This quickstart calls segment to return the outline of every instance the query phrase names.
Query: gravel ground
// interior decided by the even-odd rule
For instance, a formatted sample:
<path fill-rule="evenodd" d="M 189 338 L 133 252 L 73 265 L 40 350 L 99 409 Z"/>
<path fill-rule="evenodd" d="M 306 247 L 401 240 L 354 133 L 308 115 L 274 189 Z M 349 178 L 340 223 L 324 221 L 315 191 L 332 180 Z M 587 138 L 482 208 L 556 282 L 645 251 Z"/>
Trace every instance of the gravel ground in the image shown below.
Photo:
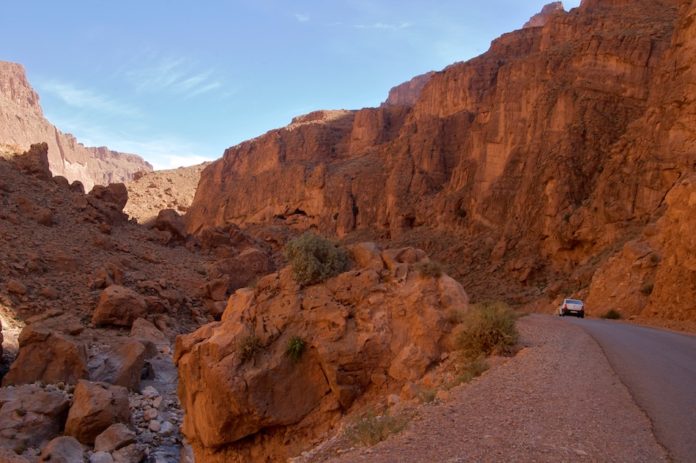
<path fill-rule="evenodd" d="M 552 316 L 529 315 L 518 322 L 523 348 L 516 357 L 490 370 L 480 378 L 452 390 L 449 401 L 432 406 L 425 406 L 405 431 L 371 448 L 353 450 L 329 461 L 336 462 L 547 462 L 653 462 L 668 461 L 665 451 L 656 441 L 648 418 L 637 406 L 613 370 L 596 342 L 580 328 Z"/>

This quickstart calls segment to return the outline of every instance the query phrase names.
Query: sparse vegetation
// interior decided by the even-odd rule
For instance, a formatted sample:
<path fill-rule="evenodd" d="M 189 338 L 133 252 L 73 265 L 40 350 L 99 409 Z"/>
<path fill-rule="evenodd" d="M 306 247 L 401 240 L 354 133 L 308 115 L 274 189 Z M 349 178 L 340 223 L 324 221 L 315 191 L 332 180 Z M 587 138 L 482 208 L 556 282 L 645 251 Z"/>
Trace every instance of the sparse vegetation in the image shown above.
<path fill-rule="evenodd" d="M 473 305 L 463 318 L 462 323 L 463 329 L 458 338 L 459 348 L 470 358 L 477 358 L 485 355 L 496 354 L 500 355 L 512 353 L 518 339 L 518 333 L 515 326 L 517 316 L 504 302 L 493 302 Z"/>
<path fill-rule="evenodd" d="M 601 318 L 608 319 L 617 320 L 622 318 L 622 317 L 621 313 L 613 309 L 608 310 L 608 311 L 601 315 Z"/>
<path fill-rule="evenodd" d="M 446 320 L 453 324 L 459 324 L 463 322 L 465 317 L 465 311 L 460 309 L 450 309 L 446 314 Z"/>
<path fill-rule="evenodd" d="M 256 353 L 260 351 L 261 347 L 261 343 L 258 337 L 252 334 L 244 337 L 239 341 L 238 348 L 242 364 L 253 358 Z"/>
<path fill-rule="evenodd" d="M 453 383 L 449 384 L 449 387 L 453 387 L 460 384 L 469 382 L 470 381 L 484 373 L 489 368 L 488 365 L 483 357 L 478 357 L 474 359 L 466 361 L 463 365 L 457 368 L 457 375 Z"/>
<path fill-rule="evenodd" d="M 422 403 L 431 403 L 436 400 L 437 390 L 433 389 L 432 389 L 421 389 L 418 395 Z"/>
<path fill-rule="evenodd" d="M 310 233 L 306 233 L 301 236 L 288 242 L 285 249 L 285 254 L 292 268 L 293 276 L 298 283 L 304 286 L 319 283 L 346 270 L 348 263 L 348 256 L 346 251 L 324 238 Z"/>
<path fill-rule="evenodd" d="M 401 432 L 406 426 L 410 417 L 406 415 L 397 415 L 393 416 L 389 415 L 376 416 L 372 411 L 364 415 L 346 430 L 346 436 L 355 444 L 360 444 L 364 446 L 372 446 L 384 440 L 391 435 Z"/>
<path fill-rule="evenodd" d="M 306 345 L 304 340 L 298 336 L 293 336 L 288 342 L 286 350 L 286 354 L 291 360 L 295 362 L 299 361 L 306 348 Z"/>
<path fill-rule="evenodd" d="M 439 278 L 443 273 L 443 268 L 441 264 L 432 260 L 428 259 L 417 263 L 414 267 L 422 276 L 435 278 Z"/>

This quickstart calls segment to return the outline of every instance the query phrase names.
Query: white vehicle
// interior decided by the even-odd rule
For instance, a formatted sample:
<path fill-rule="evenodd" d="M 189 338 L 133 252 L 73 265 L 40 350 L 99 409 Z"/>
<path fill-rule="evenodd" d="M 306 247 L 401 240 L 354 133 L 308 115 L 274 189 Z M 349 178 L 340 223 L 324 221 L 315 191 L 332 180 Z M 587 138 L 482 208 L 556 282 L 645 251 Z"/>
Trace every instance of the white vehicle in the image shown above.
<path fill-rule="evenodd" d="M 559 308 L 559 316 L 571 315 L 575 315 L 581 318 L 584 318 L 585 310 L 584 304 L 581 300 L 573 299 L 564 299 L 561 304 Z"/>

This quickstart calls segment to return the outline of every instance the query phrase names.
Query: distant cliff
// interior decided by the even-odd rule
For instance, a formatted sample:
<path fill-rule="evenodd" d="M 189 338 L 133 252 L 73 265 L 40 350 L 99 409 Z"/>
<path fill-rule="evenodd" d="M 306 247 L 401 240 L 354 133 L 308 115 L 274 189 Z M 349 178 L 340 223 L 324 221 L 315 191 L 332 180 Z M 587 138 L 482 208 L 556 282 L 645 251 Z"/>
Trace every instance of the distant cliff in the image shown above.
<path fill-rule="evenodd" d="M 131 179 L 135 171 L 152 171 L 152 166 L 137 155 L 116 152 L 104 147 L 87 147 L 78 142 L 72 135 L 61 132 L 45 118 L 39 103 L 39 96 L 29 84 L 23 67 L 19 64 L 0 61 L 0 145 L 4 145 L 4 150 L 21 152 L 26 150 L 32 143 L 45 142 L 49 145 L 49 162 L 52 173 L 66 177 L 69 181 L 80 180 L 88 191 L 95 184 L 106 184 L 114 182 L 123 182 Z"/>

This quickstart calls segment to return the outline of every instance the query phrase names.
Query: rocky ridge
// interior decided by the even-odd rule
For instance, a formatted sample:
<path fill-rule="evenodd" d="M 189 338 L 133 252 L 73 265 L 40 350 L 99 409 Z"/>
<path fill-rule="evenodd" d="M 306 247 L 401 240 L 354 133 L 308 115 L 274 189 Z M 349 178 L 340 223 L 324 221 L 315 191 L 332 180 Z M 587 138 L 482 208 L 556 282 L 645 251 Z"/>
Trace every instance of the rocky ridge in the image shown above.
<path fill-rule="evenodd" d="M 182 430 L 192 445 L 197 461 L 212 462 L 279 461 L 296 455 L 335 431 L 344 416 L 352 410 L 383 400 L 389 395 L 408 394 L 431 368 L 442 360 L 454 346 L 452 313 L 466 313 L 469 299 L 461 286 L 447 275 L 427 275 L 417 269 L 430 262 L 424 252 L 413 248 L 383 251 L 370 242 L 351 247 L 354 268 L 322 283 L 301 288 L 293 278 L 290 267 L 261 278 L 254 288 L 238 289 L 229 300 L 220 322 L 209 324 L 188 335 L 177 337 L 175 357 L 180 374 L 179 393 L 185 412 Z"/>
<path fill-rule="evenodd" d="M 157 462 L 178 460 L 183 444 L 179 430 L 182 414 L 176 394 L 176 370 L 172 362 L 173 337 L 214 319 L 205 306 L 205 266 L 211 258 L 196 251 L 195 243 L 170 243 L 170 233 L 133 224 L 122 211 L 128 196 L 123 183 L 96 188 L 87 196 L 79 182 L 70 183 L 63 177 L 53 177 L 48 169 L 47 144 L 37 144 L 24 154 L 0 160 L 0 292 L 0 323 L 4 336 L 3 375 L 0 390 L 0 448 L 11 452 L 13 459 L 1 461 L 45 461 L 51 454 L 51 461 L 138 461 L 145 456 Z M 107 427 L 122 421 L 132 436 L 107 448 L 99 445 L 109 436 Z"/>
<path fill-rule="evenodd" d="M 286 225 L 296 229 L 315 229 L 351 242 L 367 239 L 419 246 L 449 265 L 450 274 L 461 280 L 475 299 L 504 298 L 516 304 L 545 300 L 549 308 L 554 300 L 571 294 L 586 298 L 594 275 L 628 242 L 656 223 L 666 210 L 665 199 L 672 188 L 694 172 L 693 91 L 693 5 L 687 0 L 583 1 L 580 7 L 565 13 L 554 3 L 525 27 L 494 40 L 489 51 L 471 61 L 456 64 L 394 92 L 408 94 L 378 108 L 336 112 L 317 112 L 295 119 L 292 124 L 226 150 L 224 157 L 206 168 L 186 219 L 188 232 L 199 233 L 206 228 L 233 223 L 243 226 L 263 224 Z M 671 319 L 696 319 L 692 309 L 685 315 L 663 296 L 675 282 L 661 279 L 647 299 L 654 302 L 626 308 L 627 313 L 643 313 L 642 307 L 660 307 L 656 316 Z M 673 274 L 695 275 L 686 263 L 676 258 Z M 612 301 L 597 294 L 593 304 L 596 311 L 610 309 Z M 658 256 L 657 268 L 667 261 Z"/>
<path fill-rule="evenodd" d="M 104 185 L 130 180 L 137 171 L 152 171 L 152 166 L 137 155 L 117 152 L 104 147 L 87 147 L 78 142 L 74 136 L 62 132 L 45 119 L 39 101 L 39 96 L 32 88 L 28 81 L 23 67 L 19 64 L 0 61 L 0 150 L 9 153 L 26 151 L 32 143 L 43 142 L 47 143 L 49 148 L 49 164 L 53 174 L 62 176 L 71 181 L 81 181 L 88 192 L 95 184 Z"/>

